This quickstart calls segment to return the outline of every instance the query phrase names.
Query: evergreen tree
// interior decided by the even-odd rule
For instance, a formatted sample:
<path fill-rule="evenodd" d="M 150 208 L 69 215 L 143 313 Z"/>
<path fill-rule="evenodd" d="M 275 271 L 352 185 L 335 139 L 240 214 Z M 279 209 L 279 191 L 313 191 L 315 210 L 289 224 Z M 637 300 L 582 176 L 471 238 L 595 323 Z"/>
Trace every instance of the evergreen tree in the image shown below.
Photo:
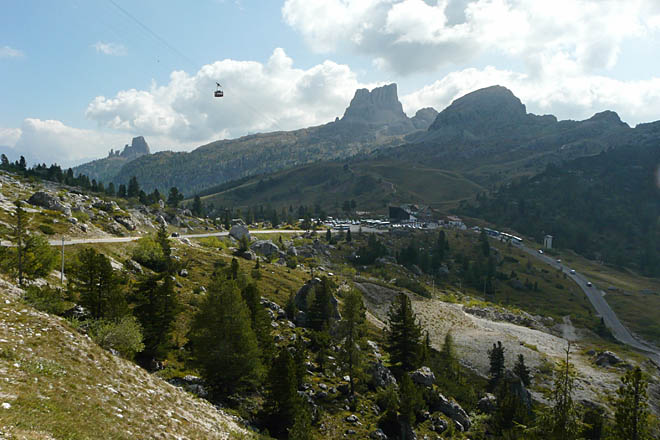
<path fill-rule="evenodd" d="M 179 203 L 183 200 L 183 196 L 176 187 L 171 187 L 173 188 L 170 188 L 167 201 L 167 205 L 174 208 L 178 207 Z"/>
<path fill-rule="evenodd" d="M 312 431 L 312 418 L 307 404 L 301 403 L 300 407 L 294 417 L 294 422 L 292 427 L 288 431 L 288 440 L 313 440 Z"/>
<path fill-rule="evenodd" d="M 19 170 L 25 172 L 27 168 L 26 161 L 25 157 L 21 155 L 19 160 L 18 165 Z"/>
<path fill-rule="evenodd" d="M 162 250 L 163 260 L 159 265 L 161 269 L 160 271 L 172 274 L 176 272 L 176 268 L 171 254 L 171 245 L 168 233 L 165 224 L 159 224 L 156 236 L 156 241 Z"/>
<path fill-rule="evenodd" d="M 210 284 L 207 295 L 201 305 L 192 325 L 190 337 L 193 349 L 193 354 L 199 363 L 206 379 L 215 395 L 230 393 L 246 389 L 254 389 L 261 381 L 264 369 L 260 359 L 260 352 L 257 338 L 250 324 L 250 311 L 242 297 L 236 281 L 216 278 Z"/>
<path fill-rule="evenodd" d="M 127 190 L 127 197 L 129 198 L 138 197 L 140 192 L 140 187 L 137 179 L 134 175 L 129 181 L 128 187 Z"/>
<path fill-rule="evenodd" d="M 0 166 L 4 169 L 8 169 L 9 165 L 9 161 L 6 155 L 4 153 L 0 155 Z"/>
<path fill-rule="evenodd" d="M 493 348 L 488 351 L 489 360 L 490 366 L 489 372 L 490 376 L 490 383 L 491 389 L 494 389 L 498 384 L 501 378 L 503 377 L 505 369 L 504 347 L 502 345 L 501 341 L 498 341 L 497 344 L 493 344 Z"/>
<path fill-rule="evenodd" d="M 145 191 L 144 190 L 140 190 L 138 194 L 138 199 L 140 203 L 144 205 L 148 205 L 149 203 L 149 199 Z"/>
<path fill-rule="evenodd" d="M 117 196 L 122 198 L 126 198 L 127 196 L 127 190 L 125 185 L 124 184 L 120 184 L 117 191 Z"/>
<path fill-rule="evenodd" d="M 408 374 L 404 374 L 400 380 L 399 391 L 399 410 L 402 421 L 410 426 L 414 424 L 417 412 L 423 409 L 425 403 L 419 389 L 412 381 Z"/>
<path fill-rule="evenodd" d="M 647 440 L 652 439 L 649 424 L 649 417 L 647 387 L 647 381 L 643 373 L 639 367 L 629 371 L 620 379 L 622 383 L 617 391 L 618 396 L 615 403 L 615 423 L 613 429 L 616 438 L 631 440 Z"/>
<path fill-rule="evenodd" d="M 430 365 L 432 349 L 430 342 L 430 336 L 427 330 L 424 335 L 424 340 L 421 346 L 420 356 L 419 361 L 421 365 Z"/>
<path fill-rule="evenodd" d="M 395 299 L 388 313 L 388 328 L 386 331 L 386 348 L 390 356 L 390 360 L 393 365 L 398 365 L 405 371 L 410 371 L 419 367 L 419 361 L 421 332 L 421 328 L 417 322 L 416 317 L 412 309 L 410 300 L 404 293 L 400 293 Z"/>
<path fill-rule="evenodd" d="M 297 414 L 301 405 L 301 400 L 297 392 L 298 387 L 297 384 L 296 369 L 293 357 L 286 347 L 282 347 L 273 362 L 268 377 L 267 386 L 267 398 L 264 408 L 266 415 L 267 423 L 270 434 L 280 438 L 286 434 L 289 428 L 293 426 Z"/>
<path fill-rule="evenodd" d="M 92 248 L 87 248 L 79 252 L 73 265 L 68 275 L 71 289 L 80 299 L 81 305 L 88 309 L 92 317 L 96 319 L 116 319 L 128 313 L 128 308 L 125 294 L 108 258 Z"/>
<path fill-rule="evenodd" d="M 173 277 L 165 273 L 146 277 L 137 283 L 134 294 L 136 304 L 133 311 L 142 326 L 143 330 L 145 348 L 142 354 L 144 358 L 150 359 L 154 358 L 161 359 L 165 356 L 171 343 L 171 334 L 174 327 L 175 319 L 180 307 L 174 288 L 174 282 Z"/>
<path fill-rule="evenodd" d="M 347 231 L 346 236 L 346 242 L 349 242 L 349 244 L 352 240 L 351 232 L 350 227 Z"/>
<path fill-rule="evenodd" d="M 514 366 L 513 371 L 522 381 L 525 386 L 529 386 L 531 382 L 530 376 L 530 372 L 529 368 L 525 365 L 524 358 L 523 354 L 519 354 L 516 362 Z"/>
<path fill-rule="evenodd" d="M 110 182 L 106 190 L 106 194 L 111 197 L 115 196 L 116 190 L 115 191 L 115 186 L 113 182 Z"/>
<path fill-rule="evenodd" d="M 445 336 L 443 345 L 439 355 L 440 368 L 444 375 L 450 378 L 457 378 L 459 374 L 460 368 L 454 345 L 453 337 L 451 331 L 448 331 Z"/>
<path fill-rule="evenodd" d="M 329 227 L 326 232 L 326 241 L 329 243 L 333 242 L 332 241 L 332 235 L 331 230 Z"/>
<path fill-rule="evenodd" d="M 261 354 L 261 358 L 263 365 L 269 365 L 274 356 L 275 348 L 274 341 L 271 332 L 271 321 L 265 308 L 261 306 L 260 302 L 261 296 L 255 283 L 250 283 L 243 288 L 241 292 L 243 299 L 250 310 L 251 326 L 256 335 Z"/>
<path fill-rule="evenodd" d="M 490 256 L 490 245 L 488 239 L 488 235 L 487 235 L 485 230 L 482 229 L 481 231 L 479 240 L 480 244 L 480 248 L 483 255 L 486 258 Z"/>
<path fill-rule="evenodd" d="M 580 427 L 580 419 L 576 402 L 573 399 L 573 392 L 577 375 L 574 367 L 570 362 L 570 343 L 566 352 L 566 359 L 561 361 L 558 367 L 555 371 L 554 384 L 546 397 L 550 402 L 552 406 L 545 411 L 541 413 L 539 426 L 541 431 L 548 439 L 555 440 L 576 440 Z"/>
<path fill-rule="evenodd" d="M 331 338 L 329 333 L 326 329 L 322 331 L 312 331 L 310 336 L 311 340 L 311 348 L 316 354 L 316 362 L 318 363 L 320 371 L 323 373 L 325 370 L 326 365 L 330 352 Z"/>
<path fill-rule="evenodd" d="M 191 210 L 194 215 L 198 217 L 200 217 L 204 214 L 204 209 L 199 195 L 195 195 Z"/>
<path fill-rule="evenodd" d="M 344 299 L 342 310 L 342 319 L 339 324 L 339 337 L 343 342 L 341 349 L 339 358 L 343 369 L 349 377 L 350 389 L 350 394 L 353 399 L 355 398 L 355 377 L 361 371 L 363 359 L 363 350 L 360 348 L 364 341 L 366 322 L 366 313 L 361 293 L 355 290 L 351 290 Z"/>
<path fill-rule="evenodd" d="M 321 278 L 321 282 L 315 286 L 313 301 L 308 311 L 308 317 L 307 321 L 309 327 L 315 330 L 322 330 L 330 327 L 331 319 L 333 318 L 332 293 L 333 286 L 331 280 L 325 276 Z"/>

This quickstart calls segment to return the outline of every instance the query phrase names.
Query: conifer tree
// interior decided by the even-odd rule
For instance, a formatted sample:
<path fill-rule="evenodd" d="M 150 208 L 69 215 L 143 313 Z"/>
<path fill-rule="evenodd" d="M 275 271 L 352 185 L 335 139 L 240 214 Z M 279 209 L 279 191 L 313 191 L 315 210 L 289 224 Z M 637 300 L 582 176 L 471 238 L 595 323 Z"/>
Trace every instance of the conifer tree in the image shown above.
<path fill-rule="evenodd" d="M 170 188 L 167 201 L 167 205 L 174 208 L 178 207 L 179 203 L 184 199 L 183 194 L 180 193 L 177 187 L 173 187 L 171 188 Z"/>
<path fill-rule="evenodd" d="M 116 319 L 128 313 L 128 308 L 125 295 L 117 276 L 114 272 L 109 259 L 92 248 L 88 248 L 79 252 L 73 265 L 68 275 L 72 291 L 79 296 L 81 305 L 88 309 L 92 317 L 96 319 Z"/>
<path fill-rule="evenodd" d="M 421 410 L 424 406 L 424 400 L 418 388 L 412 381 L 408 374 L 404 374 L 400 380 L 399 391 L 399 410 L 402 420 L 410 426 L 414 424 L 417 412 Z"/>
<path fill-rule="evenodd" d="M 576 402 L 573 399 L 573 392 L 577 375 L 576 371 L 570 361 L 570 343 L 566 351 L 566 359 L 561 361 L 555 372 L 554 383 L 553 387 L 546 396 L 552 406 L 545 411 L 541 413 L 539 426 L 547 439 L 556 440 L 576 440 L 580 426 L 580 419 Z"/>
<path fill-rule="evenodd" d="M 501 341 L 498 341 L 497 344 L 493 343 L 493 348 L 488 351 L 489 360 L 490 366 L 489 372 L 490 376 L 490 385 L 493 390 L 498 384 L 504 373 L 505 369 L 504 347 L 502 345 Z"/>
<path fill-rule="evenodd" d="M 264 370 L 261 360 L 257 338 L 250 324 L 250 311 L 242 297 L 236 281 L 216 278 L 209 285 L 208 292 L 192 325 L 190 337 L 193 349 L 193 354 L 201 366 L 202 371 L 214 394 L 219 395 L 247 389 L 254 389 L 261 381 Z"/>
<path fill-rule="evenodd" d="M 275 347 L 273 338 L 271 334 L 271 321 L 265 308 L 261 306 L 260 301 L 261 298 L 256 283 L 250 283 L 243 288 L 241 292 L 243 298 L 250 311 L 251 322 L 251 326 L 255 333 L 261 353 L 261 358 L 263 365 L 269 365 L 274 355 Z"/>
<path fill-rule="evenodd" d="M 364 341 L 366 320 L 366 313 L 361 293 L 355 290 L 351 290 L 344 299 L 342 310 L 342 320 L 339 325 L 339 337 L 343 342 L 340 353 L 340 359 L 343 369 L 349 377 L 350 389 L 350 394 L 353 399 L 355 398 L 355 377 L 361 370 L 363 359 L 363 350 L 360 348 Z"/>
<path fill-rule="evenodd" d="M 140 192 L 140 187 L 137 179 L 134 175 L 129 181 L 128 187 L 127 190 L 127 197 L 129 198 L 138 197 L 138 196 Z"/>
<path fill-rule="evenodd" d="M 307 404 L 301 403 L 300 407 L 294 417 L 294 422 L 292 427 L 288 431 L 288 440 L 313 440 L 312 431 L 312 418 Z"/>
<path fill-rule="evenodd" d="M 346 236 L 346 242 L 350 242 L 349 243 L 352 241 L 352 237 L 350 227 L 347 231 Z"/>
<path fill-rule="evenodd" d="M 174 281 L 172 277 L 166 274 L 156 274 L 142 279 L 135 287 L 134 294 L 136 305 L 133 310 L 143 329 L 144 341 L 145 348 L 142 354 L 145 358 L 163 359 L 171 343 L 171 334 L 174 327 L 174 322 L 180 307 L 174 288 Z"/>
<path fill-rule="evenodd" d="M 412 309 L 410 300 L 404 293 L 400 293 L 395 299 L 388 313 L 388 328 L 386 331 L 386 349 L 390 355 L 390 360 L 393 365 L 399 365 L 402 370 L 409 371 L 419 367 L 419 361 L 421 332 L 421 328 L 417 322 L 416 317 Z"/>
<path fill-rule="evenodd" d="M 530 375 L 529 376 L 530 371 L 528 367 L 525 365 L 524 358 L 523 354 L 519 354 L 516 362 L 514 366 L 513 371 L 522 381 L 525 386 L 529 386 L 531 382 Z"/>
<path fill-rule="evenodd" d="M 460 369 L 455 349 L 453 338 L 451 331 L 448 331 L 445 336 L 443 345 L 439 355 L 441 369 L 446 376 L 450 378 L 457 378 L 459 374 Z"/>
<path fill-rule="evenodd" d="M 333 285 L 329 278 L 323 276 L 320 283 L 315 286 L 313 302 L 309 308 L 308 315 L 308 323 L 309 327 L 315 330 L 322 330 L 330 327 L 333 312 L 332 309 L 332 293 Z"/>
<path fill-rule="evenodd" d="M 117 196 L 122 198 L 126 198 L 127 196 L 127 190 L 125 184 L 120 184 L 117 191 Z"/>
<path fill-rule="evenodd" d="M 267 384 L 267 398 L 264 409 L 270 434 L 279 437 L 285 435 L 290 427 L 294 425 L 295 417 L 301 405 L 300 397 L 297 392 L 298 388 L 294 358 L 286 347 L 282 347 L 274 360 L 269 372 Z"/>
<path fill-rule="evenodd" d="M 332 241 L 332 235 L 331 230 L 329 227 L 326 232 L 326 241 L 329 243 L 333 242 Z"/>
<path fill-rule="evenodd" d="M 649 417 L 647 387 L 647 382 L 640 368 L 637 367 L 629 371 L 620 379 L 622 383 L 617 391 L 618 396 L 615 405 L 615 423 L 613 429 L 615 438 L 634 440 L 648 440 L 652 438 L 649 427 Z"/>
<path fill-rule="evenodd" d="M 203 215 L 204 209 L 199 195 L 195 195 L 191 210 L 194 215 L 198 217 L 200 217 Z"/>

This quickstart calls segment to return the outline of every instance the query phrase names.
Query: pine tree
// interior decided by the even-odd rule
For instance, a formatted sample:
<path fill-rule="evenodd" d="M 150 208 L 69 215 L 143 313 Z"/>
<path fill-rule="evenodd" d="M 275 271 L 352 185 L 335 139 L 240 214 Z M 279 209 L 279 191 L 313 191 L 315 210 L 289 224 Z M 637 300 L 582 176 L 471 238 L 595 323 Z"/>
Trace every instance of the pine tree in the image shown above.
<path fill-rule="evenodd" d="M 620 379 L 622 383 L 617 391 L 618 396 L 615 405 L 615 423 L 613 429 L 616 438 L 634 440 L 648 440 L 652 438 L 649 428 L 649 417 L 647 387 L 647 382 L 640 368 L 637 367 L 629 371 Z"/>
<path fill-rule="evenodd" d="M 201 366 L 205 378 L 215 395 L 230 393 L 246 389 L 254 389 L 261 381 L 264 369 L 260 359 L 260 352 L 257 338 L 250 324 L 250 310 L 243 299 L 235 281 L 216 278 L 209 285 L 208 292 L 192 325 L 190 337 L 193 349 L 193 354 Z"/>
<path fill-rule="evenodd" d="M 198 217 L 200 217 L 203 215 L 204 209 L 199 195 L 195 195 L 191 210 L 194 215 Z"/>
<path fill-rule="evenodd" d="M 167 205 L 174 208 L 178 207 L 179 203 L 183 200 L 183 196 L 176 187 L 171 187 L 173 188 L 170 188 L 167 201 Z"/>
<path fill-rule="evenodd" d="M 320 283 L 315 286 L 313 302 L 309 308 L 307 321 L 310 328 L 317 330 L 322 330 L 330 327 L 331 320 L 333 316 L 332 297 L 332 291 L 333 287 L 330 279 L 326 277 L 322 277 Z"/>
<path fill-rule="evenodd" d="M 525 386 L 529 386 L 531 382 L 530 375 L 529 376 L 530 371 L 528 367 L 524 364 L 524 358 L 523 354 L 519 354 L 516 362 L 514 366 L 513 371 L 522 381 Z"/>
<path fill-rule="evenodd" d="M 125 185 L 124 184 L 120 184 L 117 191 L 117 196 L 122 198 L 126 198 L 127 196 L 127 190 Z"/>
<path fill-rule="evenodd" d="M 72 292 L 80 298 L 81 305 L 88 309 L 92 317 L 96 319 L 116 319 L 128 313 L 128 308 L 125 294 L 108 258 L 92 248 L 87 248 L 79 252 L 73 265 L 68 275 Z"/>
<path fill-rule="evenodd" d="M 346 236 L 346 242 L 349 242 L 349 244 L 352 240 L 351 232 L 350 227 L 347 231 Z"/>
<path fill-rule="evenodd" d="M 267 423 L 270 434 L 278 437 L 286 434 L 288 430 L 294 423 L 296 415 L 301 405 L 301 401 L 297 391 L 298 388 L 294 358 L 286 347 L 282 347 L 274 360 L 269 372 L 267 384 L 267 398 L 264 408 L 266 415 Z"/>
<path fill-rule="evenodd" d="M 501 378 L 503 377 L 505 369 L 504 347 L 502 345 L 501 341 L 498 341 L 497 344 L 493 344 L 493 348 L 488 351 L 489 360 L 490 366 L 489 372 L 490 376 L 490 383 L 491 389 L 494 389 L 498 384 Z"/>
<path fill-rule="evenodd" d="M 405 371 L 410 371 L 419 367 L 419 361 L 421 332 L 421 328 L 417 322 L 416 317 L 412 309 L 410 300 L 404 293 L 400 293 L 395 299 L 388 313 L 388 328 L 386 331 L 386 348 L 390 356 L 390 360 L 393 365 L 398 365 Z"/>
<path fill-rule="evenodd" d="M 366 313 L 361 293 L 355 290 L 351 290 L 345 297 L 342 309 L 342 320 L 340 321 L 338 334 L 340 339 L 343 340 L 339 358 L 343 369 L 349 377 L 350 389 L 350 394 L 353 399 L 355 398 L 355 377 L 361 370 L 363 359 L 363 351 L 360 346 L 364 343 L 366 320 Z"/>
<path fill-rule="evenodd" d="M 140 187 L 137 179 L 134 175 L 129 181 L 128 187 L 127 190 L 127 197 L 129 198 L 138 197 L 140 192 Z"/>
<path fill-rule="evenodd" d="M 261 353 L 261 358 L 263 365 L 269 365 L 274 356 L 275 348 L 274 341 L 271 332 L 271 321 L 265 308 L 261 306 L 260 300 L 261 298 L 257 285 L 251 282 L 242 289 L 241 294 L 250 311 L 251 322 L 251 326 L 255 333 Z"/>
<path fill-rule="evenodd" d="M 329 227 L 326 232 L 326 241 L 329 243 L 333 242 L 332 241 L 332 235 L 331 230 Z"/>
<path fill-rule="evenodd" d="M 445 336 L 443 345 L 439 355 L 440 366 L 443 373 L 450 378 L 457 378 L 459 374 L 460 370 L 458 359 L 455 350 L 453 338 L 451 331 L 448 331 Z"/>
<path fill-rule="evenodd" d="M 412 381 L 408 374 L 404 374 L 400 380 L 399 391 L 399 410 L 402 420 L 410 426 L 414 424 L 416 418 L 416 414 L 424 407 L 424 401 L 419 389 L 417 387 Z"/>
<path fill-rule="evenodd" d="M 547 436 L 546 438 L 554 440 L 576 440 L 580 427 L 580 419 L 576 402 L 573 399 L 573 392 L 577 375 L 574 367 L 570 362 L 570 343 L 566 351 L 566 359 L 561 361 L 555 372 L 554 385 L 546 397 L 550 402 L 552 406 L 540 415 L 540 421 L 539 426 L 542 432 Z"/>
<path fill-rule="evenodd" d="M 134 293 L 136 306 L 132 310 L 142 326 L 143 330 L 145 348 L 143 352 L 143 357 L 161 359 L 165 356 L 171 343 L 171 334 L 174 327 L 175 319 L 180 307 L 174 288 L 174 281 L 172 276 L 165 274 L 158 274 L 143 278 L 136 286 Z"/>
<path fill-rule="evenodd" d="M 106 190 L 106 195 L 111 196 L 111 197 L 115 196 L 116 190 L 115 191 L 115 186 L 113 182 L 110 182 Z"/>
<path fill-rule="evenodd" d="M 294 422 L 292 427 L 288 431 L 288 440 L 313 440 L 312 431 L 312 418 L 307 404 L 301 403 L 300 407 L 294 417 Z"/>

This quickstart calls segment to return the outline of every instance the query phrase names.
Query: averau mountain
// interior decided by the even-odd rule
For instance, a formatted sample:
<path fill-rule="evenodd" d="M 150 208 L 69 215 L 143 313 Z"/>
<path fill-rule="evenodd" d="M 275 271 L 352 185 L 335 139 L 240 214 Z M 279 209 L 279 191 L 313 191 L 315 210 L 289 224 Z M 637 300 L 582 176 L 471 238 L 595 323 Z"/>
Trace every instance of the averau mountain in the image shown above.
<path fill-rule="evenodd" d="M 320 126 L 291 131 L 285 131 L 245 136 L 237 139 L 217 141 L 200 147 L 189 153 L 169 151 L 143 155 L 132 160 L 123 160 L 114 156 L 75 168 L 75 173 L 83 173 L 106 182 L 125 183 L 135 175 L 143 189 L 150 190 L 155 188 L 166 189 L 175 186 L 185 193 L 190 194 L 229 181 L 257 174 L 263 174 L 322 160 L 340 159 L 402 144 L 405 135 L 426 130 L 433 121 L 437 113 L 434 109 L 428 108 L 419 111 L 410 119 L 404 112 L 397 96 L 397 84 L 391 84 L 371 90 L 361 89 L 357 90 L 342 118 Z"/>
<path fill-rule="evenodd" d="M 122 151 L 111 149 L 107 157 L 83 164 L 75 168 L 75 173 L 88 175 L 92 179 L 109 182 L 113 179 L 120 170 L 123 165 L 142 156 L 150 155 L 150 149 L 144 137 L 139 136 L 133 138 L 130 145 L 126 144 Z"/>
<path fill-rule="evenodd" d="M 615 112 L 603 111 L 584 121 L 559 120 L 553 115 L 540 116 L 528 113 L 524 104 L 509 90 L 500 86 L 492 86 L 472 92 L 456 100 L 437 115 L 428 129 L 407 135 L 404 144 L 390 149 L 377 150 L 367 157 L 353 158 L 349 161 L 317 163 L 237 182 L 204 192 L 208 204 L 220 206 L 266 203 L 321 203 L 325 200 L 339 204 L 346 199 L 356 199 L 366 209 L 383 209 L 389 203 L 420 203 L 438 207 L 451 207 L 520 176 L 529 176 L 541 171 L 549 164 L 557 164 L 567 160 L 595 155 L 612 148 L 639 143 L 639 139 L 650 137 L 657 140 L 657 135 L 648 129 L 649 124 L 641 124 L 633 129 L 623 122 Z"/>

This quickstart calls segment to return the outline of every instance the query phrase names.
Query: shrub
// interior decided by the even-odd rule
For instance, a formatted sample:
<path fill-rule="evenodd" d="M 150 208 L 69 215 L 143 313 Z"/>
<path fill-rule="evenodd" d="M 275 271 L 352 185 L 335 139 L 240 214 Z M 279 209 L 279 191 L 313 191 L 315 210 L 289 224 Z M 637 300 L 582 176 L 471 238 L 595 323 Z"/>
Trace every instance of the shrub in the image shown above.
<path fill-rule="evenodd" d="M 47 224 L 40 224 L 38 228 L 41 232 L 48 235 L 52 235 L 55 234 L 54 228 Z"/>
<path fill-rule="evenodd" d="M 132 254 L 133 259 L 144 266 L 155 271 L 161 271 L 164 259 L 164 255 L 161 246 L 151 237 L 141 237 L 137 242 Z"/>
<path fill-rule="evenodd" d="M 120 353 L 121 356 L 127 359 L 132 359 L 134 355 L 144 349 L 142 329 L 136 318 L 132 316 L 125 316 L 117 321 L 107 321 L 103 320 L 95 321 L 90 328 L 89 335 L 97 344 L 106 349 L 113 349 Z"/>
<path fill-rule="evenodd" d="M 430 298 L 431 294 L 424 285 L 419 282 L 418 281 L 406 278 L 397 278 L 395 282 L 395 286 L 405 288 L 420 295 L 424 297 Z"/>
<path fill-rule="evenodd" d="M 70 303 L 66 301 L 61 290 L 47 286 L 40 287 L 36 286 L 31 286 L 26 289 L 24 300 L 37 309 L 47 313 L 61 315 L 69 308 Z"/>

